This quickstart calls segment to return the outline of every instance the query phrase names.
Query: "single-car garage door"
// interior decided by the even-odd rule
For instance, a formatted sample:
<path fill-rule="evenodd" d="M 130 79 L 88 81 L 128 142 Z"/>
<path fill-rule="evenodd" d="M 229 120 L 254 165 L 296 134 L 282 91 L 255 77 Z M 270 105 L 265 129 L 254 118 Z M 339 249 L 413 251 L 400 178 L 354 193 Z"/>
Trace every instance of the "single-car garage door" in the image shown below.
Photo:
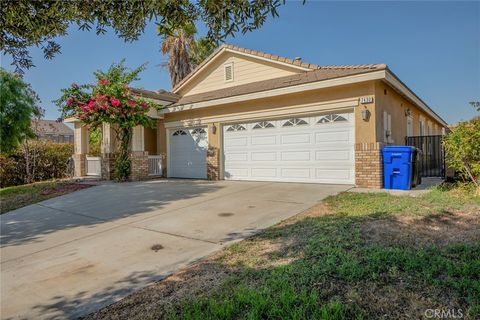
<path fill-rule="evenodd" d="M 349 184 L 354 184 L 354 113 L 331 113 L 310 117 L 296 117 L 280 120 L 266 120 L 248 123 L 229 124 L 224 126 L 224 177 L 228 180 L 244 180 L 300 182 Z"/>
<path fill-rule="evenodd" d="M 206 161 L 207 157 L 208 141 L 207 132 L 206 128 L 200 127 L 196 128 L 186 128 L 169 130 L 169 170 L 168 177 L 188 178 L 207 179 L 207 165 Z"/>

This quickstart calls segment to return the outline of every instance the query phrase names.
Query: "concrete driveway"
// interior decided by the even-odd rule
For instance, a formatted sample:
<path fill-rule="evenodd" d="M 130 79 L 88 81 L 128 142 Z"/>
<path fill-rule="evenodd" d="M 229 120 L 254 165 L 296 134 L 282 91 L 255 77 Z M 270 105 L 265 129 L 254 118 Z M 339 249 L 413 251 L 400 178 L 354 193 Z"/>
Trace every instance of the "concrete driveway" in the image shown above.
<path fill-rule="evenodd" d="M 346 190 L 349 186 L 289 183 L 167 180 L 156 180 L 146 182 L 102 185 L 83 190 L 16 210 L 1 216 L 1 315 L 2 319 L 45 318 L 74 318 L 88 313 L 113 302 L 138 289 L 202 258 L 219 249 L 228 242 L 243 238 L 312 206 L 327 196 Z"/>

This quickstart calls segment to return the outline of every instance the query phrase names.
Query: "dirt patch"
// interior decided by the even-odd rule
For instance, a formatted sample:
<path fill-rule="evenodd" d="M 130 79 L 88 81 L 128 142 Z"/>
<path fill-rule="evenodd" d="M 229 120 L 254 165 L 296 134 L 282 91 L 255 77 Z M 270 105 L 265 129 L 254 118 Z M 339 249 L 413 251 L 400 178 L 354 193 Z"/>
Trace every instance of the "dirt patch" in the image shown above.
<path fill-rule="evenodd" d="M 480 241 L 480 206 L 471 206 L 465 208 L 461 211 L 456 211 L 446 212 L 424 216 L 398 215 L 384 219 L 373 219 L 369 221 L 363 221 L 360 225 L 363 236 L 369 241 L 390 245 L 406 245 L 414 247 L 422 247 L 434 245 L 443 246 L 453 243 L 472 243 Z"/>
<path fill-rule="evenodd" d="M 165 279 L 150 286 L 146 287 L 123 299 L 118 302 L 89 315 L 83 319 L 157 319 L 164 317 L 167 309 L 174 304 L 189 296 L 202 294 L 220 285 L 226 277 L 233 274 L 235 270 L 225 268 L 214 261 L 213 257 L 207 259 L 203 262 L 181 271 Z"/>
<path fill-rule="evenodd" d="M 56 187 L 43 190 L 40 194 L 41 195 L 47 196 L 54 195 L 59 195 L 69 193 L 87 188 L 91 187 L 93 185 L 83 184 L 78 184 L 72 183 L 74 184 L 69 184 L 61 185 Z"/>

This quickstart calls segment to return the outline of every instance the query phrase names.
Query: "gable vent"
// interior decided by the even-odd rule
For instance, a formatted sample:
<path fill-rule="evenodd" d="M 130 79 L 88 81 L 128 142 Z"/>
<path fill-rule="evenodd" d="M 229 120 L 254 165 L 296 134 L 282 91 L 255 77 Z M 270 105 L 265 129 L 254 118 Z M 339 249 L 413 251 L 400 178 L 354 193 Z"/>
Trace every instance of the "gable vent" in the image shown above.
<path fill-rule="evenodd" d="M 226 82 L 231 81 L 233 81 L 233 63 L 229 63 L 224 65 L 224 77 Z"/>

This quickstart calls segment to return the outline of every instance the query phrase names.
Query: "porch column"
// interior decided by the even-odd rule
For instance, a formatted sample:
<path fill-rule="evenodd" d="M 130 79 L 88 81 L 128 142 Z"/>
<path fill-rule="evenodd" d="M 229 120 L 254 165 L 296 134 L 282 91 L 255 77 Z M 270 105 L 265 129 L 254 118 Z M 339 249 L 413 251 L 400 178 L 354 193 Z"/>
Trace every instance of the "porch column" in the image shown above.
<path fill-rule="evenodd" d="M 89 151 L 89 132 L 88 128 L 83 123 L 76 121 L 74 124 L 74 153 L 73 157 L 74 161 L 74 175 L 77 177 L 86 176 L 86 156 Z"/>
<path fill-rule="evenodd" d="M 116 142 L 116 135 L 114 130 L 111 124 L 107 123 L 102 123 L 102 131 L 101 154 L 102 158 L 101 167 L 101 174 L 103 179 L 110 180 L 114 177 L 115 162 Z"/>
<path fill-rule="evenodd" d="M 137 181 L 138 180 L 143 180 L 148 178 L 148 152 L 145 151 L 144 134 L 144 126 L 137 126 L 133 129 L 132 144 L 132 150 L 131 157 L 132 163 L 131 180 Z"/>

